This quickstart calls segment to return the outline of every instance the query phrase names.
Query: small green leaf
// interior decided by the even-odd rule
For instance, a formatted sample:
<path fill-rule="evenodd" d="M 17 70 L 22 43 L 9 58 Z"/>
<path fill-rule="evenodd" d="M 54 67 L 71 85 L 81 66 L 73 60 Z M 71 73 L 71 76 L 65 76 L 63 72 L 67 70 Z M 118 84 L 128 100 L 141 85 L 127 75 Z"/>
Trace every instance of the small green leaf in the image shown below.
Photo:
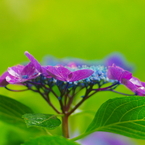
<path fill-rule="evenodd" d="M 40 136 L 42 137 L 37 137 L 39 138 L 32 139 L 28 141 L 23 144 L 20 145 L 80 145 L 78 143 L 71 141 L 63 137 L 59 136 Z"/>
<path fill-rule="evenodd" d="M 88 128 L 86 134 L 89 134 L 89 132 L 102 131 L 111 132 L 123 135 L 134 138 L 141 139 L 145 139 L 145 97 L 120 97 L 122 98 L 117 98 L 108 100 L 108 101 L 103 104 L 102 105 L 97 112 L 94 119 Z"/>
<path fill-rule="evenodd" d="M 26 114 L 22 116 L 24 119 L 27 125 L 27 127 L 34 127 L 32 126 L 37 127 L 43 127 L 49 129 L 49 130 L 54 129 L 60 125 L 61 123 L 61 121 L 55 116 L 57 115 L 45 114 Z"/>
<path fill-rule="evenodd" d="M 22 120 L 22 115 L 26 114 L 27 113 L 31 113 L 33 112 L 30 108 L 19 102 L 11 98 L 4 96 L 0 95 L 0 120 L 1 120 L 5 122 L 13 125 L 16 124 L 14 125 L 18 125 L 22 124 L 25 125 L 23 118 Z"/>

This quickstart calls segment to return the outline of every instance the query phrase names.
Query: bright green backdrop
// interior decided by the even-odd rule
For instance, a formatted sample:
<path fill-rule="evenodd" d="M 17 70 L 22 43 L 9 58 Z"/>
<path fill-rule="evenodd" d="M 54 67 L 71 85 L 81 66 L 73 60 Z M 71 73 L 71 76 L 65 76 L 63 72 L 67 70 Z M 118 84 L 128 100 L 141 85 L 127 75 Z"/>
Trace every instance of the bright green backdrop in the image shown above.
<path fill-rule="evenodd" d="M 50 54 L 60 58 L 70 56 L 86 59 L 100 59 L 112 52 L 117 51 L 123 53 L 127 60 L 135 64 L 136 68 L 135 76 L 140 78 L 143 81 L 145 81 L 145 65 L 144 67 L 145 58 L 145 1 L 141 0 L 69 0 L 0 0 L 0 58 L 1 66 L 0 71 L 1 73 L 6 70 L 8 66 L 10 66 L 27 61 L 27 59 L 24 55 L 24 51 L 28 51 L 34 55 L 37 59 L 41 61 L 43 56 L 47 54 Z M 0 92 L 16 99 L 28 105 L 33 107 L 36 112 L 41 112 L 39 108 L 40 106 L 42 108 L 42 112 L 48 113 L 47 105 L 42 105 L 43 101 L 39 96 L 35 96 L 30 92 L 16 94 L 6 91 L 2 88 L 1 88 Z M 97 102 L 104 102 L 105 100 L 115 96 L 114 94 L 101 93 L 101 98 L 97 97 L 96 102 L 92 98 L 83 108 L 89 108 L 93 109 L 96 105 Z M 10 128 L 6 125 L 1 125 L 3 132 L 0 134 L 5 134 L 7 129 Z M 145 141 L 140 141 L 140 145 L 145 143 Z M 38 105 L 38 101 L 42 101 Z M 89 106 L 91 102 L 91 108 Z M 2 136 L 3 139 L 5 135 Z"/>

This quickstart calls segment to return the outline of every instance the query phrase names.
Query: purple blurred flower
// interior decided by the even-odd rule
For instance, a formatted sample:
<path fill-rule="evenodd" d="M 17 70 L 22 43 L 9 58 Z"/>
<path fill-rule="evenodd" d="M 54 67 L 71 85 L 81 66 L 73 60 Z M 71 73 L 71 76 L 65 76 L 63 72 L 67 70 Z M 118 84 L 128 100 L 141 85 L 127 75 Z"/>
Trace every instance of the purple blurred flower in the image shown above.
<path fill-rule="evenodd" d="M 58 59 L 52 56 L 48 55 L 49 56 L 44 57 L 44 64 L 54 66 L 58 65 L 69 66 L 73 66 L 71 65 L 75 66 L 73 65 L 77 66 L 75 67 L 83 65 L 87 65 L 88 62 L 82 59 L 70 57 L 66 57 L 61 59 Z"/>
<path fill-rule="evenodd" d="M 120 54 L 122 53 L 113 53 L 109 55 L 105 58 L 104 64 L 107 66 L 112 66 L 114 64 L 124 69 L 129 71 L 133 71 L 133 69 L 132 65 L 128 63 L 123 55 Z"/>
<path fill-rule="evenodd" d="M 51 66 L 47 67 L 47 72 L 54 78 L 61 81 L 72 82 L 84 79 L 88 77 L 94 73 L 94 71 L 89 69 L 87 69 L 77 70 L 72 72 L 68 69 L 62 66 Z"/>
<path fill-rule="evenodd" d="M 127 137 L 115 134 L 106 132 L 96 132 L 92 134 L 84 139 L 80 141 L 82 145 L 135 145 L 135 143 L 134 143 L 128 138 Z"/>
<path fill-rule="evenodd" d="M 108 71 L 107 74 L 108 78 L 113 80 L 117 80 L 121 83 L 125 85 L 127 87 L 132 91 L 138 95 L 141 96 L 145 96 L 145 83 L 140 81 L 140 80 L 132 76 L 132 72 L 131 74 L 130 72 L 123 69 L 119 67 L 114 64 L 113 65 L 108 67 Z"/>
<path fill-rule="evenodd" d="M 9 84 L 6 80 L 6 76 L 10 73 L 7 72 L 4 72 L 0 77 L 0 87 L 3 87 Z"/>
<path fill-rule="evenodd" d="M 25 81 L 33 79 L 39 76 L 40 74 L 40 73 L 37 69 L 36 70 L 34 66 L 31 62 L 29 63 L 25 66 L 21 65 L 18 65 L 11 67 L 8 68 L 8 73 L 9 73 L 6 77 L 6 81 L 10 83 L 11 84 L 18 84 L 22 82 L 26 82 Z"/>

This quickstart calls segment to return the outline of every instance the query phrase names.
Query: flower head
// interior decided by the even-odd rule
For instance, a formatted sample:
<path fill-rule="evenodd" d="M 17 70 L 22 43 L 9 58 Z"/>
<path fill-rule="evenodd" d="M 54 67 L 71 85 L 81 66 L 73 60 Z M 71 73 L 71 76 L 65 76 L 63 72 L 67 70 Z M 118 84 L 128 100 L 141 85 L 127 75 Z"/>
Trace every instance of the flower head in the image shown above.
<path fill-rule="evenodd" d="M 31 55 L 28 51 L 24 51 L 26 52 L 24 53 L 28 58 L 31 62 L 35 68 L 37 70 L 41 73 L 48 78 L 52 78 L 51 77 L 46 71 L 47 66 L 41 66 L 41 64 L 35 59 L 33 55 Z"/>
<path fill-rule="evenodd" d="M 108 73 L 107 71 L 108 78 L 114 80 L 118 80 L 121 84 L 124 79 L 127 80 L 131 79 L 132 77 L 132 73 L 130 73 L 130 72 L 123 69 L 124 68 L 119 67 L 114 64 L 113 65 L 108 67 Z"/>
<path fill-rule="evenodd" d="M 25 66 L 21 65 L 18 65 L 11 67 L 8 68 L 8 73 L 6 77 L 6 81 L 12 84 L 18 84 L 26 81 L 29 80 L 33 79 L 39 76 L 40 74 L 40 73 L 37 69 L 36 70 L 34 66 L 31 62 L 29 63 Z"/>
<path fill-rule="evenodd" d="M 73 71 L 71 71 L 68 69 L 62 66 L 50 66 L 47 68 L 47 72 L 54 78 L 61 81 L 72 82 L 84 79 L 88 77 L 94 73 L 94 71 L 89 69 L 85 69 Z"/>
<path fill-rule="evenodd" d="M 114 64 L 113 65 L 108 67 L 108 73 L 107 71 L 108 78 L 113 80 L 117 80 L 121 83 L 123 84 L 128 88 L 135 93 L 140 96 L 145 96 L 145 83 L 140 81 L 140 80 L 132 76 L 132 72 L 131 74 L 130 72 L 123 69 L 119 67 Z"/>

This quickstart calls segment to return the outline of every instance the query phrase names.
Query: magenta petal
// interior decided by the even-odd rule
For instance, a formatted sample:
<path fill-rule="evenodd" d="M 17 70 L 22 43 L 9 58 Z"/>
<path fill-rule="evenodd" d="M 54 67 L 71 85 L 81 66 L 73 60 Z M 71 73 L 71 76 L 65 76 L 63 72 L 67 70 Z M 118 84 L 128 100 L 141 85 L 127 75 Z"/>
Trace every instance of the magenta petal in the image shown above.
<path fill-rule="evenodd" d="M 42 70 L 40 63 L 27 51 L 25 51 L 25 54 L 28 58 L 33 64 L 37 70 L 41 72 Z"/>
<path fill-rule="evenodd" d="M 0 77 L 0 87 L 3 87 L 9 84 L 6 80 L 6 77 L 10 74 L 8 72 L 4 72 Z"/>
<path fill-rule="evenodd" d="M 6 81 L 13 84 L 17 84 L 33 79 L 39 76 L 40 74 L 40 73 L 34 66 L 32 62 L 28 63 L 26 66 L 18 65 L 8 68 L 8 72 L 9 74 L 10 75 L 6 76 Z"/>
<path fill-rule="evenodd" d="M 63 81 L 67 81 L 67 79 L 68 75 L 72 72 L 70 70 L 64 67 L 60 66 L 56 66 L 52 67 L 54 66 L 49 66 L 47 69 L 48 73 L 53 77 L 56 79 Z"/>
<path fill-rule="evenodd" d="M 126 80 L 128 80 L 132 78 L 132 73 L 130 73 L 130 72 L 123 69 L 113 64 L 113 65 L 108 67 L 108 70 L 107 75 L 109 79 L 117 80 L 121 82 L 121 83 Z"/>
<path fill-rule="evenodd" d="M 122 79 L 127 79 L 128 80 L 132 78 L 132 73 L 128 71 L 124 71 L 122 74 L 121 79 L 124 78 Z"/>
<path fill-rule="evenodd" d="M 8 69 L 8 73 L 13 76 L 18 77 L 20 76 L 20 72 L 21 73 L 25 66 L 21 65 L 15 65 L 17 66 L 9 67 Z"/>
<path fill-rule="evenodd" d="M 52 76 L 48 73 L 47 68 L 48 70 L 50 66 L 42 66 L 42 72 L 43 76 L 45 76 L 47 78 L 52 78 Z"/>
<path fill-rule="evenodd" d="M 32 62 L 31 62 L 27 64 L 24 68 L 21 73 L 21 75 L 28 75 L 29 76 L 34 74 L 35 72 L 36 74 L 36 69 L 33 64 Z M 38 72 L 37 71 L 37 73 L 38 73 Z"/>
<path fill-rule="evenodd" d="M 68 69 L 62 66 L 58 66 L 52 67 L 54 66 L 49 66 L 47 69 L 48 73 L 53 77 L 58 80 L 69 82 L 77 81 L 83 79 L 87 78 L 88 77 L 94 73 L 94 71 L 92 70 L 87 69 L 81 70 L 76 71 L 72 72 Z"/>
<path fill-rule="evenodd" d="M 145 88 L 145 82 L 141 82 L 142 86 L 144 86 Z"/>
<path fill-rule="evenodd" d="M 134 77 L 133 76 L 130 80 L 126 80 L 126 82 L 124 83 L 122 83 L 132 91 L 138 95 L 141 96 L 145 96 L 145 83 L 144 82 L 140 82 L 140 80 Z"/>
<path fill-rule="evenodd" d="M 11 84 L 16 84 L 21 82 L 21 78 L 20 77 L 16 77 L 9 75 L 6 77 L 6 81 L 10 83 Z"/>
<path fill-rule="evenodd" d="M 132 77 L 129 81 L 133 83 L 135 85 L 139 87 L 143 85 L 142 84 L 139 79 L 138 79 L 134 77 Z"/>
<path fill-rule="evenodd" d="M 85 69 L 81 70 L 79 70 L 72 72 L 71 73 L 70 75 L 69 73 L 68 80 L 69 81 L 71 82 L 81 80 L 86 78 L 93 74 L 95 72 L 93 70 Z"/>
<path fill-rule="evenodd" d="M 109 65 L 107 75 L 109 79 L 117 80 L 120 81 L 120 79 L 124 70 L 121 68 L 114 65 L 110 66 Z"/>
<path fill-rule="evenodd" d="M 127 81 L 123 83 L 126 87 L 130 89 L 131 91 L 136 92 L 136 91 L 138 87 L 131 82 L 130 80 L 125 80 Z"/>
<path fill-rule="evenodd" d="M 139 87 L 136 91 L 137 95 L 141 96 L 145 96 L 145 87 Z"/>

